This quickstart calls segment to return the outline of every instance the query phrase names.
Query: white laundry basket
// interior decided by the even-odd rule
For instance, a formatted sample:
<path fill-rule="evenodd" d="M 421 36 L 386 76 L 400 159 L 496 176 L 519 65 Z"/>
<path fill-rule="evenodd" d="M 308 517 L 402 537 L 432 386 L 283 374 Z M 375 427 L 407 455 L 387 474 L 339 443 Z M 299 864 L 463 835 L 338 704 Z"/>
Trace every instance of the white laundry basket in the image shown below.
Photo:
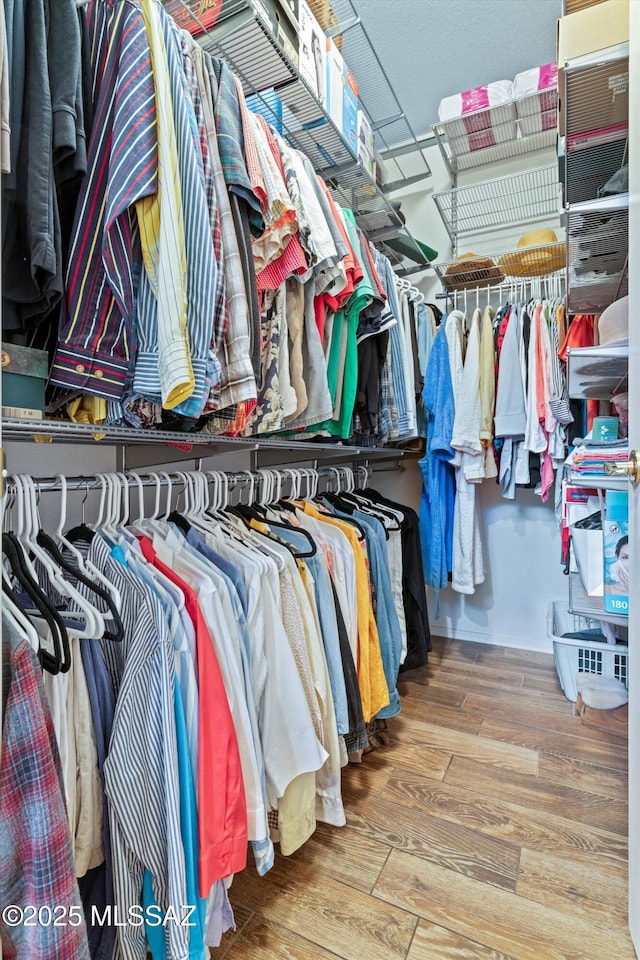
<path fill-rule="evenodd" d="M 592 641 L 563 637 L 563 633 L 600 628 L 600 621 L 571 614 L 566 601 L 553 601 L 548 608 L 547 626 L 548 636 L 553 640 L 554 659 L 558 675 L 564 694 L 570 701 L 575 702 L 577 698 L 577 673 L 590 673 L 615 678 L 628 687 L 628 645 L 620 642 L 613 644 L 596 640 Z"/>

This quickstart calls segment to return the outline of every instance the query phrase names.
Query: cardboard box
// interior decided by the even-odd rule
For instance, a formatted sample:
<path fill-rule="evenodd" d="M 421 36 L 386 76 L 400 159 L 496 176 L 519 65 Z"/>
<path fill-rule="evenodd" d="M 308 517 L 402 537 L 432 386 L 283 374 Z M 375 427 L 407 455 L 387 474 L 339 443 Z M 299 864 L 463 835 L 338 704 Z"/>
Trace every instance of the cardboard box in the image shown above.
<path fill-rule="evenodd" d="M 2 343 L 2 415 L 6 417 L 16 417 L 36 420 L 43 419 L 45 414 L 45 388 L 48 377 L 48 368 L 49 360 L 47 352 L 8 343 Z"/>
<path fill-rule="evenodd" d="M 359 108 L 357 117 L 358 161 L 361 165 L 369 174 L 372 180 L 375 180 L 376 172 L 376 168 L 374 135 L 367 117 L 363 110 Z"/>
<path fill-rule="evenodd" d="M 557 60 L 559 69 L 563 68 L 566 61 L 570 61 L 625 42 L 629 41 L 629 0 L 603 0 L 605 1 L 575 12 L 558 20 L 557 49 Z"/>
<path fill-rule="evenodd" d="M 252 0 L 254 6 L 263 19 L 271 28 L 273 34 L 286 54 L 292 62 L 296 70 L 299 68 L 299 37 L 298 0 Z"/>
<path fill-rule="evenodd" d="M 320 103 L 324 104 L 326 99 L 325 94 L 326 70 L 326 39 L 323 31 L 311 10 L 306 0 L 299 0 L 299 72 Z"/>
<path fill-rule="evenodd" d="M 326 90 L 327 100 L 325 108 L 331 119 L 342 135 L 354 157 L 357 157 L 357 135 L 358 87 L 340 52 L 332 39 L 326 37 Z"/>
<path fill-rule="evenodd" d="M 564 0 L 564 15 L 568 15 L 580 10 L 593 6 L 599 3 L 605 2 L 605 0 Z"/>
<path fill-rule="evenodd" d="M 628 534 L 629 530 L 628 511 L 628 492 L 607 491 L 605 520 L 603 526 L 604 568 L 604 607 L 605 611 L 621 615 L 628 615 L 628 602 L 629 584 L 628 575 L 629 549 Z"/>
<path fill-rule="evenodd" d="M 591 55 L 629 41 L 629 0 L 605 0 L 600 3 L 580 10 L 558 20 L 557 51 L 559 86 L 559 135 L 564 136 L 566 132 L 566 105 L 564 101 L 564 68 L 566 62 Z M 594 81 L 594 88 L 590 93 L 592 108 L 592 131 L 602 130 L 605 143 L 608 129 L 628 122 L 628 70 L 624 63 L 618 61 L 610 64 L 610 69 L 598 71 L 598 77 Z M 573 145 L 567 141 L 567 151 L 571 150 Z"/>

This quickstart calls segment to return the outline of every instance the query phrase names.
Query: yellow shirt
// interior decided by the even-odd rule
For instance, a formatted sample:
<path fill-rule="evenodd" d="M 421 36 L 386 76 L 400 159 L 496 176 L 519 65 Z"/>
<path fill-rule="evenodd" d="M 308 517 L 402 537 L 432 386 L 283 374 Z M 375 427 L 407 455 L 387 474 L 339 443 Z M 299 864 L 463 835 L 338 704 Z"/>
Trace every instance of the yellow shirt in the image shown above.
<path fill-rule="evenodd" d="M 298 505 L 309 515 L 320 521 L 338 527 L 347 537 L 354 553 L 356 574 L 358 630 L 358 656 L 357 671 L 364 718 L 365 722 L 369 722 L 383 707 L 389 704 L 389 693 L 384 671 L 376 622 L 372 609 L 369 578 L 365 556 L 356 532 L 349 524 L 331 515 L 320 512 L 310 502 L 305 501 Z"/>
<path fill-rule="evenodd" d="M 166 50 L 156 0 L 141 0 L 141 9 L 148 35 L 155 86 L 158 146 L 158 192 L 136 202 L 145 271 L 157 302 L 158 348 L 160 358 L 170 357 L 170 362 L 159 362 L 159 371 L 163 406 L 170 410 L 188 399 L 194 391 L 195 384 L 187 333 L 187 264 L 177 138 L 174 122 L 172 93 Z"/>

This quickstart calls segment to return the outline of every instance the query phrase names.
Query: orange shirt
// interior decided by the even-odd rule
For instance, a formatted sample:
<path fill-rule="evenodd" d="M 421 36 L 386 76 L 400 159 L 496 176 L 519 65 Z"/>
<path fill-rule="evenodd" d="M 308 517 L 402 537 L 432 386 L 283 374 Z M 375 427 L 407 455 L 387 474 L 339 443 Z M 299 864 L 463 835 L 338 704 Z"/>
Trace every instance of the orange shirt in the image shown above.
<path fill-rule="evenodd" d="M 184 593 L 186 610 L 194 625 L 196 639 L 199 697 L 198 738 L 198 789 L 199 879 L 200 895 L 205 898 L 216 881 L 242 871 L 246 864 L 248 836 L 246 798 L 237 739 L 224 685 L 211 639 L 194 591 L 157 557 L 151 541 L 144 536 L 139 538 L 144 557 Z"/>
<path fill-rule="evenodd" d="M 376 622 L 372 609 L 370 587 L 366 556 L 354 528 L 340 519 L 320 511 L 309 502 L 305 501 L 299 504 L 303 511 L 318 520 L 336 526 L 346 535 L 353 550 L 355 560 L 357 599 L 358 641 L 358 654 L 357 671 L 364 718 L 367 723 L 385 706 L 389 704 L 389 693 L 384 671 Z"/>

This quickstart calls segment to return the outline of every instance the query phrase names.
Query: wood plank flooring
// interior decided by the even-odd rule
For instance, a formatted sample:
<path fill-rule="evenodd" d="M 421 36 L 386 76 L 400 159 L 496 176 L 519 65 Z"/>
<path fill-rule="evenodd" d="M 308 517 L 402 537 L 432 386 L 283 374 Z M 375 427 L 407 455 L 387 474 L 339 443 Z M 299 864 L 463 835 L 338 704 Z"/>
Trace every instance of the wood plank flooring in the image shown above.
<path fill-rule="evenodd" d="M 435 638 L 429 666 L 401 679 L 402 715 L 389 721 L 390 743 L 343 770 L 343 795 L 348 824 L 340 830 L 320 823 L 312 839 L 292 857 L 276 856 L 276 867 L 262 879 L 251 866 L 234 879 L 230 894 L 237 926 L 210 955 L 223 960 L 635 960 L 627 923 L 627 743 L 582 725 L 562 693 L 550 655 Z"/>

